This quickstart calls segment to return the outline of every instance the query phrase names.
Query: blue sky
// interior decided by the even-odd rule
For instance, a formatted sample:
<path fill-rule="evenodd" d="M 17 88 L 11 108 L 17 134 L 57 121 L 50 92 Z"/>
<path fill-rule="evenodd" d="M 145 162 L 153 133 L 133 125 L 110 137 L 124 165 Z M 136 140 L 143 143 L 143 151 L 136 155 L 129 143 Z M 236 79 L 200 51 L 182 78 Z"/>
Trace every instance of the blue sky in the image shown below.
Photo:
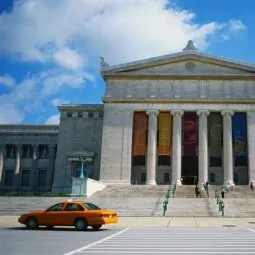
<path fill-rule="evenodd" d="M 255 1 L 251 0 L 238 1 L 228 0 L 169 0 L 61 0 L 57 1 L 47 0 L 0 0 L 0 101 L 1 105 L 0 124 L 18 123 L 31 124 L 58 123 L 59 119 L 58 111 L 56 106 L 65 103 L 101 103 L 101 99 L 104 93 L 105 84 L 100 75 L 100 56 L 104 57 L 109 64 L 116 64 L 181 51 L 190 38 L 194 41 L 199 50 L 215 55 L 251 62 L 255 62 L 255 36 L 254 19 Z"/>

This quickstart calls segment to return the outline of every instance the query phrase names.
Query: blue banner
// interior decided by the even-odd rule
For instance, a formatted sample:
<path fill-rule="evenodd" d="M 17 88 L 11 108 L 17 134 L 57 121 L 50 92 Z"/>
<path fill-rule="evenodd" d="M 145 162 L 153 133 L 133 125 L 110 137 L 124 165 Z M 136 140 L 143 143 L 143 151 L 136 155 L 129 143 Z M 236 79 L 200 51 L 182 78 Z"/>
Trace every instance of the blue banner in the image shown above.
<path fill-rule="evenodd" d="M 235 113 L 232 119 L 232 126 L 233 134 L 232 132 L 233 142 L 233 153 L 234 157 L 243 157 L 247 156 L 247 131 L 246 118 L 246 114 L 244 113 Z"/>

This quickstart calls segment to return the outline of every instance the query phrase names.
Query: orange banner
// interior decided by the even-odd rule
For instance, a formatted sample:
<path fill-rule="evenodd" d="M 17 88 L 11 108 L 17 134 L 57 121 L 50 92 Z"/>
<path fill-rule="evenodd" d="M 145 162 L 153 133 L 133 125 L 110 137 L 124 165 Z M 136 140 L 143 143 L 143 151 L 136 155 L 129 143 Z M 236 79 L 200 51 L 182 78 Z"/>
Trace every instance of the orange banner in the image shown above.
<path fill-rule="evenodd" d="M 168 156 L 172 154 L 172 118 L 170 114 L 171 113 L 160 113 L 159 116 L 159 138 L 158 151 L 158 155 L 168 155 Z"/>
<path fill-rule="evenodd" d="M 138 112 L 134 113 L 133 140 L 133 156 L 146 156 L 147 152 L 147 140 L 146 142 L 147 134 L 148 117 L 147 114 L 144 112 Z"/>

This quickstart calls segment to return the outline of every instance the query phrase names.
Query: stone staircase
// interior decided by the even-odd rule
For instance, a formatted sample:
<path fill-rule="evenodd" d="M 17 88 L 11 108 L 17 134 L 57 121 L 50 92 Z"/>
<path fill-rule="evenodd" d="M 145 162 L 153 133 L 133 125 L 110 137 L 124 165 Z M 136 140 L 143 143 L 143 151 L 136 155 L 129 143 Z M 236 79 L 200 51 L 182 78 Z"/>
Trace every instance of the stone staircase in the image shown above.
<path fill-rule="evenodd" d="M 118 211 L 118 215 L 123 216 L 161 216 L 163 213 L 163 199 L 166 193 L 169 186 L 167 185 L 152 186 L 150 185 L 109 185 L 103 190 L 96 193 L 87 199 L 102 208 L 109 208 Z"/>
<path fill-rule="evenodd" d="M 160 185 L 156 186 L 144 185 L 109 185 L 104 189 L 95 193 L 90 197 L 84 200 L 92 202 L 102 208 L 116 210 L 119 216 L 163 216 L 163 206 L 164 198 L 169 185 Z M 196 217 L 203 216 L 216 216 L 221 217 L 221 212 L 219 212 L 214 193 L 216 189 L 221 189 L 221 186 L 209 186 L 209 199 L 203 190 L 200 198 L 195 198 L 195 187 L 192 185 L 185 185 L 181 186 L 177 186 L 175 198 L 169 198 L 168 209 L 166 215 L 179 217 L 192 216 Z M 44 209 L 53 204 L 71 198 L 69 197 L 6 197 L 2 196 L 0 199 L 0 215 L 10 215 L 12 214 L 19 215 L 24 212 L 39 209 Z M 225 193 L 225 217 L 255 217 L 255 192 L 251 192 L 248 186 L 236 186 L 236 190 Z"/>

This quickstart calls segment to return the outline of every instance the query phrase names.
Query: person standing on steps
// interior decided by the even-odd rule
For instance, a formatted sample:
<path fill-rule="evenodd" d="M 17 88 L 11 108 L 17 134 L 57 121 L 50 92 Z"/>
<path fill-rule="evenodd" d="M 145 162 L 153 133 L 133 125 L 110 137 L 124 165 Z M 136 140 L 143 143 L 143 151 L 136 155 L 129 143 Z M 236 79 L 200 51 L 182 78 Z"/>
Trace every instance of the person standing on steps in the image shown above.
<path fill-rule="evenodd" d="M 221 193 L 222 198 L 224 198 L 225 192 L 224 186 L 223 188 L 222 186 Z"/>

